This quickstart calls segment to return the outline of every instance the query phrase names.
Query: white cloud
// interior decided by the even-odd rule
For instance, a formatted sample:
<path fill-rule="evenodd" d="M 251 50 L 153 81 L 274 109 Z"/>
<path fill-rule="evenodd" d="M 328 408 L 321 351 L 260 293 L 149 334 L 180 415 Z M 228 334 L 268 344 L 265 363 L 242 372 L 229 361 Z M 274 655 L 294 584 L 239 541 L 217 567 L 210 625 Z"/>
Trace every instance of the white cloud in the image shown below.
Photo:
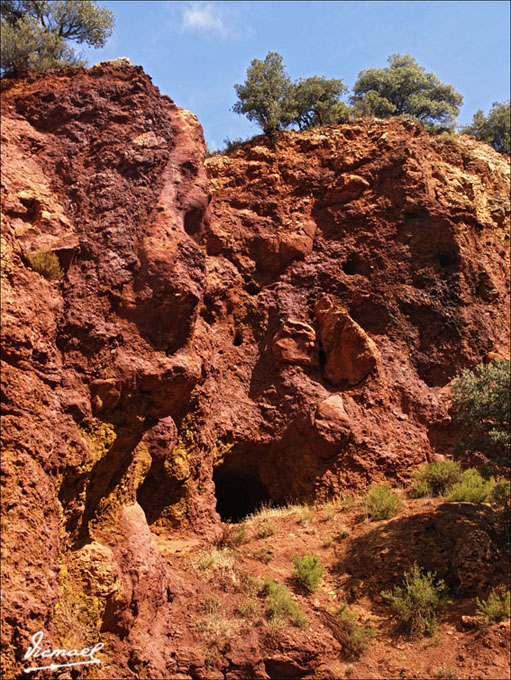
<path fill-rule="evenodd" d="M 183 10 L 182 19 L 182 28 L 185 29 L 217 33 L 224 35 L 228 33 L 222 14 L 222 9 L 218 3 L 208 2 L 188 2 Z"/>

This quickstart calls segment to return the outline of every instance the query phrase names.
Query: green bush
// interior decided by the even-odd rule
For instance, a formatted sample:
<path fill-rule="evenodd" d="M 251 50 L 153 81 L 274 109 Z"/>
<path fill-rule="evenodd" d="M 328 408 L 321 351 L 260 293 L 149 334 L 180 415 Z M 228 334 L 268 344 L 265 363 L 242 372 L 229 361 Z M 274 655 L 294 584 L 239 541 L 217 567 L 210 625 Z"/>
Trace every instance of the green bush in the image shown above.
<path fill-rule="evenodd" d="M 383 484 L 372 485 L 368 493 L 365 498 L 364 503 L 366 514 L 373 520 L 389 519 L 395 515 L 402 506 L 402 502 L 399 496 L 393 491 L 388 483 L 381 483 Z"/>
<path fill-rule="evenodd" d="M 344 654 L 350 657 L 358 657 L 367 648 L 368 644 L 375 636 L 375 632 L 371 626 L 358 624 L 355 618 L 350 612 L 346 611 L 345 607 L 335 612 L 338 618 L 341 635 L 339 636 L 341 640 Z"/>
<path fill-rule="evenodd" d="M 503 585 L 491 590 L 489 597 L 486 601 L 481 601 L 477 597 L 477 613 L 484 618 L 485 622 L 489 624 L 497 623 L 506 618 L 510 618 L 511 600 L 511 591 L 507 589 Z"/>
<path fill-rule="evenodd" d="M 460 502 L 483 503 L 490 500 L 495 483 L 494 479 L 485 480 L 475 468 L 469 468 L 462 473 L 458 482 L 453 485 L 448 496 L 448 501 Z"/>
<path fill-rule="evenodd" d="M 292 594 L 286 586 L 277 583 L 268 578 L 265 578 L 262 589 L 263 594 L 267 595 L 267 613 L 270 620 L 274 623 L 282 625 L 288 619 L 292 624 L 300 628 L 306 628 L 309 622 L 307 618 L 293 599 Z"/>
<path fill-rule="evenodd" d="M 509 505 L 510 500 L 511 496 L 511 482 L 505 478 L 501 478 L 495 482 L 495 484 L 491 492 L 490 501 L 495 504 L 501 506 L 505 507 Z"/>
<path fill-rule="evenodd" d="M 56 254 L 50 251 L 37 251 L 27 255 L 27 263 L 30 268 L 49 280 L 58 280 L 63 278 L 64 274 L 58 258 Z"/>
<path fill-rule="evenodd" d="M 498 359 L 486 365 L 480 365 L 472 371 L 464 370 L 453 383 L 453 406 L 455 410 L 455 418 L 462 426 L 462 435 L 457 449 L 459 453 L 466 451 L 484 454 L 493 467 L 500 469 L 510 467 L 511 432 L 511 399 L 510 380 L 511 361 Z"/>
<path fill-rule="evenodd" d="M 382 597 L 388 601 L 393 611 L 398 617 L 403 628 L 411 635 L 431 635 L 435 632 L 437 625 L 437 612 L 446 602 L 446 595 L 447 587 L 442 580 L 435 582 L 435 575 L 430 572 L 424 573 L 415 562 L 413 568 L 404 574 L 402 586 L 395 586 L 392 591 L 381 591 Z"/>
<path fill-rule="evenodd" d="M 414 476 L 416 481 L 410 493 L 411 497 L 436 496 L 441 496 L 446 494 L 455 482 L 459 480 L 461 473 L 461 468 L 458 462 L 449 460 L 429 463 L 416 472 Z"/>
<path fill-rule="evenodd" d="M 293 576 L 298 582 L 301 585 L 310 592 L 313 592 L 318 586 L 322 578 L 324 571 L 324 569 L 318 556 L 309 554 L 302 557 L 294 556 L 292 559 L 294 566 Z"/>
<path fill-rule="evenodd" d="M 511 120 L 510 101 L 505 102 L 494 102 L 492 108 L 486 118 L 482 110 L 478 110 L 473 117 L 472 124 L 466 127 L 461 130 L 462 134 L 468 134 L 472 135 L 479 141 L 485 142 L 490 145 L 497 151 L 508 155 L 511 151 Z"/>

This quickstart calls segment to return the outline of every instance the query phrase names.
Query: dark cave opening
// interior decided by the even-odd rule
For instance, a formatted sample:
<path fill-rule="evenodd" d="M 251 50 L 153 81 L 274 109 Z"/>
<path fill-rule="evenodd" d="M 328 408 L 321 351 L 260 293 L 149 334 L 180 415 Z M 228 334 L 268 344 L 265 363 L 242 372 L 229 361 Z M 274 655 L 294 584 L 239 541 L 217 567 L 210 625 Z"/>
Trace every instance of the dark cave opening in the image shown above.
<path fill-rule="evenodd" d="M 239 522 L 249 515 L 255 512 L 265 503 L 269 503 L 271 499 L 268 490 L 261 480 L 259 474 L 254 470 L 238 467 L 222 465 L 214 473 L 213 478 L 217 503 L 216 509 L 223 521 Z"/>

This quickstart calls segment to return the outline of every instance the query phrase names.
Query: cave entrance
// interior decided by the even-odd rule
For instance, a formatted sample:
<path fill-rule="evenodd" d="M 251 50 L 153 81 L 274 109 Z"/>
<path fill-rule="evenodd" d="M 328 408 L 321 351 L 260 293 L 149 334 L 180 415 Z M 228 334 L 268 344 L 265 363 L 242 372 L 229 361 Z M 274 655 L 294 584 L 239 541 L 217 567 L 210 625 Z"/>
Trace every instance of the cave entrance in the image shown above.
<path fill-rule="evenodd" d="M 262 504 L 271 502 L 271 498 L 257 471 L 239 466 L 228 466 L 222 465 L 214 472 L 213 479 L 215 486 L 215 493 L 217 500 L 216 509 L 223 521 L 239 522 L 249 515 L 257 511 Z"/>

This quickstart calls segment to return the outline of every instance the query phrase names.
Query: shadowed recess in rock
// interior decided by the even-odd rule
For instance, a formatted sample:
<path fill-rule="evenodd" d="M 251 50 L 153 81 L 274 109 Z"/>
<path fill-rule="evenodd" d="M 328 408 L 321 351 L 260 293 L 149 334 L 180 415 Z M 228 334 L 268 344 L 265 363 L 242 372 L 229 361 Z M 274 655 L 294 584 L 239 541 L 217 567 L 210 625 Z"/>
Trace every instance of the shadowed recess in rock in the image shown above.
<path fill-rule="evenodd" d="M 253 470 L 248 470 L 241 467 L 221 466 L 215 472 L 213 477 L 217 502 L 216 509 L 223 521 L 239 522 L 252 513 L 258 510 L 263 503 L 267 503 L 271 500 L 268 490 L 261 480 L 257 472 Z"/>

